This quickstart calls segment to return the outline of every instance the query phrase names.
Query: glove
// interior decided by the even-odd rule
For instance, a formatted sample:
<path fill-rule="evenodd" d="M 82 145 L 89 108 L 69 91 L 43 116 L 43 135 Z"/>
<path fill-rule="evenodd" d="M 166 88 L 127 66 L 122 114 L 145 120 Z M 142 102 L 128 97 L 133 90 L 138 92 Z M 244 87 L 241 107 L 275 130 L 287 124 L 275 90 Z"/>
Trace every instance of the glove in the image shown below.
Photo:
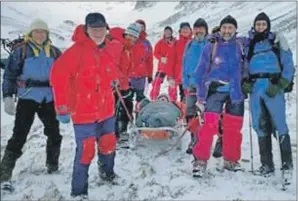
<path fill-rule="evenodd" d="M 150 77 L 148 77 L 147 80 L 149 84 L 152 82 L 152 78 Z"/>
<path fill-rule="evenodd" d="M 161 57 L 161 63 L 166 64 L 167 64 L 167 57 Z"/>
<path fill-rule="evenodd" d="M 252 93 L 252 87 L 253 87 L 252 83 L 248 82 L 249 81 L 244 81 L 242 85 L 242 89 L 245 94 L 249 94 Z"/>
<path fill-rule="evenodd" d="M 16 112 L 15 103 L 14 99 L 11 97 L 6 97 L 3 99 L 4 103 L 4 111 L 9 115 L 13 115 L 11 116 L 15 115 Z"/>
<path fill-rule="evenodd" d="M 205 111 L 205 107 L 204 104 L 199 101 L 197 101 L 195 105 L 196 105 L 196 106 L 200 112 L 201 113 L 203 113 Z"/>
<path fill-rule="evenodd" d="M 64 114 L 66 115 L 57 115 L 56 118 L 58 121 L 64 124 L 66 124 L 70 122 L 70 115 L 68 114 Z"/>
<path fill-rule="evenodd" d="M 286 79 L 282 77 L 281 77 L 278 82 L 279 83 L 275 84 L 270 83 L 270 84 L 266 90 L 266 94 L 270 97 L 272 98 L 273 97 L 277 95 L 280 91 L 285 89 L 289 84 L 289 81 Z"/>

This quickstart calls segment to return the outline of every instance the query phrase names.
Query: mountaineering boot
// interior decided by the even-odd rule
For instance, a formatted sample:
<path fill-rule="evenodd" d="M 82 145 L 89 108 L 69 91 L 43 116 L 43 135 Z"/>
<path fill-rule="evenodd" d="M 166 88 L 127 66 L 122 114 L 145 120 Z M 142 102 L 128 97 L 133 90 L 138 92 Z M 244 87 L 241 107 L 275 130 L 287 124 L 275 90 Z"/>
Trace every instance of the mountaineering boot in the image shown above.
<path fill-rule="evenodd" d="M 206 172 L 207 166 L 207 161 L 204 161 L 195 159 L 193 162 L 193 177 L 195 177 L 199 178 L 203 177 Z"/>
<path fill-rule="evenodd" d="M 290 140 L 290 136 L 287 134 L 279 136 L 280 147 L 281 153 L 282 168 L 281 168 L 283 176 L 286 182 L 290 182 L 290 181 L 292 178 L 293 165 L 292 158 L 292 152 Z"/>
<path fill-rule="evenodd" d="M 76 195 L 71 195 L 73 201 L 88 201 L 89 200 L 88 195 L 78 195 L 74 196 Z"/>
<path fill-rule="evenodd" d="M 264 176 L 267 177 L 274 173 L 275 170 L 273 160 L 272 150 L 272 146 L 271 135 L 269 134 L 270 135 L 259 137 L 258 139 L 259 149 L 261 164 L 262 164 L 258 171 L 257 172 L 260 176 Z"/>
<path fill-rule="evenodd" d="M 54 172 L 58 171 L 59 167 L 59 160 L 61 144 L 62 139 L 60 137 L 60 139 L 53 141 L 54 140 L 49 140 L 47 141 L 46 152 L 46 157 L 47 155 L 46 162 L 47 172 L 50 174 Z"/>
<path fill-rule="evenodd" d="M 1 183 L 7 181 L 9 181 L 11 179 L 13 170 L 15 166 L 16 162 L 16 160 L 20 157 L 10 151 L 6 150 L 2 159 L 1 164 L 1 172 L 0 179 Z"/>
<path fill-rule="evenodd" d="M 229 171 L 237 172 L 238 171 L 242 171 L 243 169 L 238 161 L 232 161 L 224 160 L 224 163 L 223 168 Z"/>

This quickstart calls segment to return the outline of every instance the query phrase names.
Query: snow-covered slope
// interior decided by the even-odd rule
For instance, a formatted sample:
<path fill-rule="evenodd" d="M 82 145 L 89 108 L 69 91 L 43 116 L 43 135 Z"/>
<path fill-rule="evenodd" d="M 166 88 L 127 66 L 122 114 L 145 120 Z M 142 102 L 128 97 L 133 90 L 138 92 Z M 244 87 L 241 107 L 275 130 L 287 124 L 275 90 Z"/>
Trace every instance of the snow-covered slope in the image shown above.
<path fill-rule="evenodd" d="M 181 21 L 189 21 L 192 25 L 198 17 L 206 18 L 210 28 L 218 24 L 221 18 L 228 14 L 232 15 L 237 19 L 240 34 L 244 36 L 251 26 L 254 18 L 258 12 L 265 11 L 271 17 L 273 30 L 282 30 L 288 39 L 294 54 L 294 59 L 296 64 L 296 2 L 158 2 L 150 4 L 136 4 L 136 2 L 37 2 L 1 2 L 1 37 L 14 39 L 17 34 L 25 31 L 34 17 L 40 17 L 48 21 L 52 32 L 51 37 L 55 45 L 63 49 L 70 45 L 72 32 L 77 24 L 84 23 L 84 17 L 89 12 L 97 11 L 104 13 L 111 27 L 116 25 L 124 27 L 139 18 L 146 20 L 150 42 L 154 44 L 161 36 L 164 26 L 171 25 L 175 30 L 176 35 Z M 250 163 L 241 162 L 246 172 L 230 173 L 231 172 L 218 173 L 215 169 L 216 161 L 212 158 L 209 164 L 209 173 L 215 175 L 202 180 L 196 180 L 191 177 L 191 163 L 192 157 L 184 153 L 189 139 L 188 135 L 183 140 L 183 151 L 173 150 L 165 156 L 153 158 L 159 151 L 166 148 L 166 145 L 158 144 L 140 148 L 136 151 L 122 149 L 117 152 L 115 171 L 126 180 L 125 186 L 98 186 L 96 182 L 98 178 L 95 160 L 91 166 L 89 179 L 90 185 L 89 194 L 90 200 L 208 200 L 294 200 L 296 196 L 296 172 L 293 176 L 293 183 L 286 192 L 280 191 L 279 183 L 280 171 L 276 170 L 276 177 L 266 179 L 253 176 L 250 172 Z M 43 134 L 43 128 L 40 120 L 36 118 L 24 149 L 24 154 L 18 161 L 15 169 L 13 178 L 16 182 L 16 192 L 11 195 L 3 195 L 2 200 L 60 200 L 61 196 L 66 200 L 70 200 L 70 186 L 75 146 L 75 141 L 73 137 L 73 129 L 71 125 L 61 125 L 61 132 L 63 136 L 63 140 L 59 174 L 51 175 L 44 174 L 45 170 L 45 146 L 46 138 Z M 294 160 L 296 165 L 296 90 L 287 99 L 287 116 L 292 138 Z M 9 138 L 11 137 L 14 117 L 7 116 L 1 106 L 1 151 L 2 155 Z M 250 150 L 248 114 L 246 111 L 243 133 L 242 159 L 250 159 Z M 254 168 L 260 166 L 256 135 L 253 131 L 253 156 Z M 277 170 L 280 164 L 277 149 L 277 145 L 274 141 L 274 158 Z M 1 57 L 6 55 L 1 47 Z M 166 86 L 162 89 L 166 93 Z"/>

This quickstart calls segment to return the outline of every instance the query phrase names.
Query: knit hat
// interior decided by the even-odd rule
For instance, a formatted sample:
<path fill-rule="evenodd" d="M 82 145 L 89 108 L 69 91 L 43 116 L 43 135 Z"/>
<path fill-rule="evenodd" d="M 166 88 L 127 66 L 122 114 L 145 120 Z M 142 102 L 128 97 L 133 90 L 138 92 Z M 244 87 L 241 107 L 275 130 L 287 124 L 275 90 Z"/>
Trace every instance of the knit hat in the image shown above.
<path fill-rule="evenodd" d="M 90 13 L 86 16 L 85 21 L 85 25 L 91 27 L 95 27 L 93 28 L 98 27 L 98 28 L 102 27 L 107 27 L 108 29 L 108 23 L 107 25 L 106 20 L 104 16 L 100 13 Z"/>
<path fill-rule="evenodd" d="M 33 30 L 40 29 L 44 30 L 48 32 L 49 32 L 49 28 L 46 22 L 41 19 L 37 18 L 39 19 L 35 19 L 29 26 L 28 34 L 30 34 Z"/>
<path fill-rule="evenodd" d="M 124 33 L 124 34 L 128 34 L 133 36 L 137 38 L 139 38 L 140 32 L 140 28 L 138 24 L 137 23 L 133 23 L 129 25 L 126 29 Z"/>
<path fill-rule="evenodd" d="M 267 30 L 270 31 L 271 27 L 271 25 L 269 17 L 263 12 L 262 12 L 258 14 L 254 20 L 254 28 L 256 24 L 256 20 L 257 21 L 263 20 L 267 22 L 267 27 L 268 25 Z"/>
<path fill-rule="evenodd" d="M 204 27 L 206 29 L 206 33 L 208 33 L 208 27 L 207 23 L 204 19 L 200 18 L 198 19 L 197 19 L 193 25 L 193 27 Z"/>
<path fill-rule="evenodd" d="M 187 22 L 183 22 L 181 23 L 180 24 L 180 30 L 185 27 L 189 27 L 191 30 L 191 27 L 189 23 Z"/>
<path fill-rule="evenodd" d="M 173 29 L 169 26 L 167 26 L 164 28 L 164 32 L 166 30 L 170 30 L 171 32 L 172 33 L 173 33 Z"/>
<path fill-rule="evenodd" d="M 237 30 L 237 27 L 238 29 L 237 22 L 235 19 L 236 18 L 234 18 L 230 15 L 227 16 L 221 20 L 220 24 L 220 28 L 223 24 L 233 24 Z"/>

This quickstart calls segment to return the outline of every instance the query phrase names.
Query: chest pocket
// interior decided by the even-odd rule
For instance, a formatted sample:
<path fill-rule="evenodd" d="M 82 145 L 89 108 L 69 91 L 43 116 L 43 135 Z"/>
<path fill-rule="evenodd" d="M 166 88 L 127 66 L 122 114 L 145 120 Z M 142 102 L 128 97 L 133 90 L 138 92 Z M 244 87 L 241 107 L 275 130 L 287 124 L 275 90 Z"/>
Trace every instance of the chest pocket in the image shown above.
<path fill-rule="evenodd" d="M 30 79 L 40 81 L 49 81 L 50 71 L 54 61 L 54 58 L 50 57 L 46 57 L 44 51 L 41 51 L 39 55 L 40 56 L 35 56 L 26 58 L 24 62 L 22 75 L 20 77 L 21 79 L 26 80 Z"/>

